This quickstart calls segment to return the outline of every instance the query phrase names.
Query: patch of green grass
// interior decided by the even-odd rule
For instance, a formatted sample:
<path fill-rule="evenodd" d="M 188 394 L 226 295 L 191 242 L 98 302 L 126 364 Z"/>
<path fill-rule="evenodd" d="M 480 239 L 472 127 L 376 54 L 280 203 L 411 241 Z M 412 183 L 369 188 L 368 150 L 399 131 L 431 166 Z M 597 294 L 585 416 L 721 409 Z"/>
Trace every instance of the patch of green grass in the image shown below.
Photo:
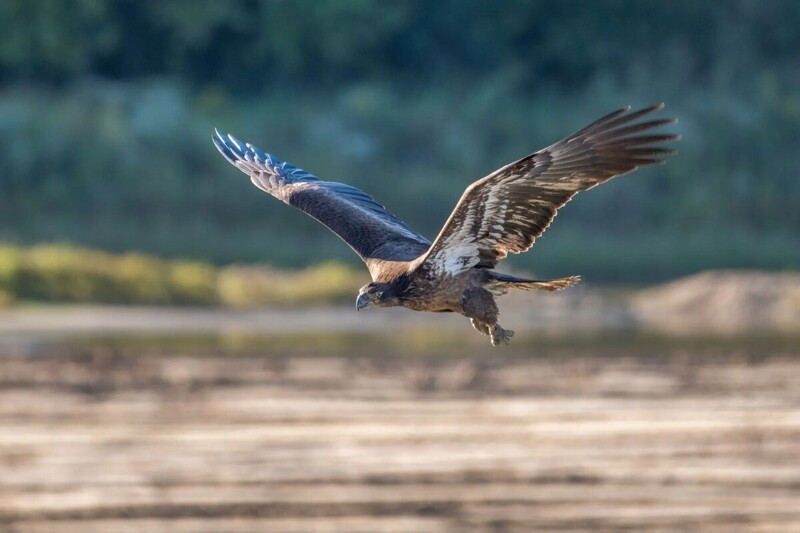
<path fill-rule="evenodd" d="M 7 292 L 1 289 L 0 290 L 0 308 L 2 308 L 7 307 L 11 305 L 13 301 L 13 297 Z"/>
<path fill-rule="evenodd" d="M 278 270 L 254 266 L 233 266 L 220 269 L 217 286 L 220 302 L 226 306 L 237 307 L 254 307 L 268 303 L 296 305 L 350 301 L 360 286 L 367 281 L 365 275 L 339 263 L 328 262 L 317 266 L 295 271 Z"/>
<path fill-rule="evenodd" d="M 259 266 L 241 266 L 217 267 L 205 262 L 160 259 L 154 256 L 136 253 L 117 254 L 63 245 L 45 245 L 33 247 L 0 246 L 0 305 L 9 305 L 13 300 L 118 304 L 177 305 L 221 305 L 237 307 L 254 307 L 275 304 L 303 305 L 335 302 L 350 298 L 366 277 L 345 266 L 335 263 L 326 263 L 319 266 L 298 271 L 282 271 Z"/>

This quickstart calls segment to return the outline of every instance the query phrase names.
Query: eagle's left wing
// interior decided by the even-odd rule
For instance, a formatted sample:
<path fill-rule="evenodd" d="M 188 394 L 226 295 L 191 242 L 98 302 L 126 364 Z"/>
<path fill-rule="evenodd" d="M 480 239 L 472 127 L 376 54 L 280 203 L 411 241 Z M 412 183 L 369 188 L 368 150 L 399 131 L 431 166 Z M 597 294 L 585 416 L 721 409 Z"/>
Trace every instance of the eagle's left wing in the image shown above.
<path fill-rule="evenodd" d="M 438 273 L 454 275 L 475 266 L 492 268 L 509 253 L 520 253 L 528 250 L 549 225 L 559 209 L 580 191 L 587 190 L 616 176 L 630 172 L 641 166 L 659 163 L 675 151 L 655 145 L 678 140 L 678 135 L 640 133 L 675 122 L 674 118 L 634 122 L 643 116 L 662 109 L 664 105 L 660 104 L 631 113 L 629 107 L 610 113 L 570 136 L 544 149 L 529 155 L 498 170 L 468 187 L 420 265 L 424 269 Z"/>
<path fill-rule="evenodd" d="M 263 191 L 292 206 L 303 211 L 326 226 L 349 245 L 365 263 L 374 279 L 381 279 L 385 263 L 410 261 L 423 255 L 430 248 L 430 242 L 360 189 L 343 183 L 323 181 L 303 170 L 286 163 L 248 143 L 244 143 L 230 135 L 224 136 L 217 131 L 213 141 L 220 152 L 230 163 L 249 176 L 253 184 Z"/>

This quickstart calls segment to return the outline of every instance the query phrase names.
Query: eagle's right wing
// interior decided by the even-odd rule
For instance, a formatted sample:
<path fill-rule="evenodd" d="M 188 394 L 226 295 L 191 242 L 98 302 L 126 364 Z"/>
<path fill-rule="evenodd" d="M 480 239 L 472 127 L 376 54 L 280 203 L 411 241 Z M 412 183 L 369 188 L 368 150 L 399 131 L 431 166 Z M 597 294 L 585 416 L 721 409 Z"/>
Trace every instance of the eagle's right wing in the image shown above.
<path fill-rule="evenodd" d="M 577 132 L 550 146 L 503 167 L 468 187 L 420 265 L 424 269 L 439 274 L 455 275 L 473 267 L 493 268 L 506 254 L 526 252 L 550 224 L 559 209 L 578 193 L 643 166 L 660 163 L 675 150 L 662 145 L 679 139 L 678 135 L 653 133 L 659 127 L 674 123 L 675 119 L 637 120 L 664 107 L 661 103 L 632 113 L 628 107 L 610 113 Z"/>
<path fill-rule="evenodd" d="M 243 143 L 230 135 L 224 136 L 217 131 L 213 141 L 224 157 L 236 167 L 249 176 L 254 185 L 265 192 L 303 211 L 326 226 L 349 245 L 367 265 L 374 279 L 383 261 L 410 261 L 424 254 L 430 246 L 430 241 L 413 230 L 360 189 L 341 183 L 322 181 L 307 172 L 281 161 L 248 143 Z"/>

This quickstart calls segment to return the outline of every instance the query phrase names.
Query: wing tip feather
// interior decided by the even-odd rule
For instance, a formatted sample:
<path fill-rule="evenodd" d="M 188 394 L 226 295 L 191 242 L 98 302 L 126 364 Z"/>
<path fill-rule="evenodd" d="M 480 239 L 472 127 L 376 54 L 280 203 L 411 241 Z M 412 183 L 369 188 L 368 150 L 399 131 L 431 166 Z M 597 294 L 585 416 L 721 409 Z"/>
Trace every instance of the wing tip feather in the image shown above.
<path fill-rule="evenodd" d="M 279 170 L 280 161 L 272 155 L 266 153 L 251 143 L 242 142 L 231 134 L 223 134 L 218 128 L 214 128 L 214 134 L 212 137 L 212 141 L 220 153 L 233 165 L 246 174 L 251 174 L 255 167 L 264 167 L 263 171 L 272 168 Z"/>

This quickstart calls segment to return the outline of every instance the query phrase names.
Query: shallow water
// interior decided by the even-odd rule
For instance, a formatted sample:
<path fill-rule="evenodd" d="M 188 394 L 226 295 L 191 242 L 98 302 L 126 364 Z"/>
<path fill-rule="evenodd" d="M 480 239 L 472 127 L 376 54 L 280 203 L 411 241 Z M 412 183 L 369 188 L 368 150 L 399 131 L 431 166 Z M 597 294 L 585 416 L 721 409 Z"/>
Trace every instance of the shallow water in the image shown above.
<path fill-rule="evenodd" d="M 357 356 L 380 357 L 457 357 L 467 355 L 486 357 L 570 355 L 597 356 L 669 357 L 682 353 L 708 356 L 737 354 L 755 358 L 778 354 L 800 356 L 800 335 L 764 332 L 741 335 L 669 335 L 639 331 L 608 331 L 548 334 L 535 332 L 517 334 L 510 345 L 492 347 L 487 338 L 467 329 L 463 332 L 425 328 L 404 328 L 398 331 L 366 333 L 355 332 L 253 333 L 249 332 L 181 333 L 145 333 L 49 335 L 31 335 L 17 341 L 15 348 L 19 354 L 40 355 L 95 353 L 110 353 L 132 355 L 164 355 L 189 353 L 195 356 L 257 356 L 276 357 L 292 355 L 350 357 Z"/>

